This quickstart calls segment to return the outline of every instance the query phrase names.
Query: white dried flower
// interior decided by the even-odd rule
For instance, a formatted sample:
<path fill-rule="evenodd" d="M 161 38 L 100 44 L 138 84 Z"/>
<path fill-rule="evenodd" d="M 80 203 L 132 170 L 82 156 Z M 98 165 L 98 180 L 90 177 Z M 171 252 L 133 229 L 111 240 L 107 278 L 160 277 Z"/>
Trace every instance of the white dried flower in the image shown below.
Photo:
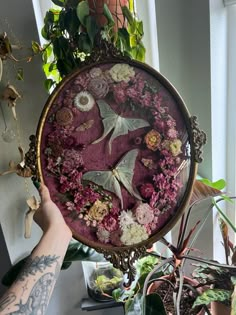
<path fill-rule="evenodd" d="M 101 226 L 99 226 L 97 231 L 96 234 L 98 238 L 99 241 L 104 243 L 108 243 L 110 238 L 110 232 L 106 230 L 106 229 Z"/>
<path fill-rule="evenodd" d="M 112 78 L 115 82 L 119 82 L 123 81 L 127 83 L 128 82 L 130 81 L 130 78 L 134 77 L 135 73 L 134 69 L 132 67 L 127 64 L 115 64 L 109 71 L 109 72 Z"/>
<path fill-rule="evenodd" d="M 90 111 L 93 107 L 95 103 L 95 101 L 93 97 L 90 93 L 86 91 L 82 91 L 75 96 L 74 100 L 74 104 L 80 111 L 85 112 Z"/>
<path fill-rule="evenodd" d="M 137 223 L 133 223 L 132 225 L 128 225 L 124 227 L 122 235 L 120 239 L 122 243 L 126 245 L 130 245 L 137 244 L 149 238 L 146 230 L 145 227 Z"/>
<path fill-rule="evenodd" d="M 131 225 L 131 224 L 135 223 L 135 219 L 131 210 L 126 211 L 124 210 L 123 210 L 120 215 L 119 218 L 119 224 L 121 229 L 123 230 L 127 225 Z"/>

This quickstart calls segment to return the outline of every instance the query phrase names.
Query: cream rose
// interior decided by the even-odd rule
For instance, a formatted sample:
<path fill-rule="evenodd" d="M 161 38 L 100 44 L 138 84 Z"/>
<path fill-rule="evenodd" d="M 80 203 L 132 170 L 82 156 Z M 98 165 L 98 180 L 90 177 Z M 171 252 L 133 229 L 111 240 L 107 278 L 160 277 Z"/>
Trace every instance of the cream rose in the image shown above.
<path fill-rule="evenodd" d="M 123 81 L 127 83 L 127 81 L 128 83 L 133 76 L 134 78 L 135 73 L 134 69 L 130 66 L 127 64 L 115 64 L 109 71 L 109 72 L 112 78 L 115 82 L 119 82 Z"/>
<path fill-rule="evenodd" d="M 102 202 L 99 200 L 97 200 L 92 206 L 89 210 L 88 215 L 88 216 L 90 220 L 102 221 L 105 216 L 109 213 L 109 209 L 107 204 Z"/>

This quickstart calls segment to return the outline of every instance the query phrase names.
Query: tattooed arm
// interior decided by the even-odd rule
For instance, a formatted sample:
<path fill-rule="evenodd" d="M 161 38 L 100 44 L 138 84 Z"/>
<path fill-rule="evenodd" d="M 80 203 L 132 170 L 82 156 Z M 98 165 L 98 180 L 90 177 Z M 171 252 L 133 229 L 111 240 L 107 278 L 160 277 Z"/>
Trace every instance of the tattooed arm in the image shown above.
<path fill-rule="evenodd" d="M 72 235 L 70 230 L 67 226 L 58 208 L 52 201 L 47 188 L 43 184 L 39 189 L 41 197 L 41 206 L 35 215 L 35 220 L 43 230 L 43 236 L 23 268 L 19 276 L 13 285 L 9 289 L 0 301 L 0 314 L 3 315 L 12 314 L 37 315 L 41 315 L 45 314 L 51 294 L 58 276 L 63 259 Z"/>

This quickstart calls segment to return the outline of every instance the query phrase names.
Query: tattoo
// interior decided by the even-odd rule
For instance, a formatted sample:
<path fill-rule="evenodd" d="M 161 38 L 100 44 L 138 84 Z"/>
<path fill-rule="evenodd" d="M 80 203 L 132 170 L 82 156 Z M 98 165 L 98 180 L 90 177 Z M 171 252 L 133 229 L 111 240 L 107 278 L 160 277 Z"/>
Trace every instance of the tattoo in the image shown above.
<path fill-rule="evenodd" d="M 37 280 L 37 281 L 33 287 L 28 298 L 28 299 L 24 305 L 20 299 L 20 303 L 15 305 L 18 307 L 18 310 L 14 312 L 9 313 L 8 315 L 21 315 L 19 314 L 28 315 L 41 315 L 45 314 L 48 303 L 50 297 L 52 286 L 54 282 L 56 276 L 52 273 L 47 273 Z"/>
<path fill-rule="evenodd" d="M 44 255 L 40 257 L 37 256 L 32 259 L 27 260 L 26 264 L 23 268 L 23 269 L 20 273 L 17 279 L 19 281 L 24 281 L 27 277 L 31 275 L 35 275 L 38 271 L 42 273 L 44 272 L 47 267 L 51 267 L 54 262 L 58 262 L 56 261 L 60 258 L 57 256 L 53 255 L 44 256 Z"/>
<path fill-rule="evenodd" d="M 5 296 L 1 299 L 0 300 L 0 312 L 2 311 L 8 306 L 16 300 L 16 295 L 13 293 L 9 293 L 9 294 Z"/>

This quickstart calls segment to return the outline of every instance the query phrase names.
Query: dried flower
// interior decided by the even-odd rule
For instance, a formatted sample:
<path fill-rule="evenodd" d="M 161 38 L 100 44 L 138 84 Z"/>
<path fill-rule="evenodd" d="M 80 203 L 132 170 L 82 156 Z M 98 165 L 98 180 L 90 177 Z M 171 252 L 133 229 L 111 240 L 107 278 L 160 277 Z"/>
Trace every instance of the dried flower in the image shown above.
<path fill-rule="evenodd" d="M 148 148 L 149 149 L 153 151 L 155 151 L 159 148 L 161 141 L 161 137 L 160 133 L 153 129 L 154 130 L 152 130 L 146 134 L 145 139 L 146 144 Z"/>
<path fill-rule="evenodd" d="M 105 228 L 110 232 L 117 230 L 119 228 L 118 217 L 119 216 L 113 216 L 110 214 L 109 214 L 104 218 L 102 223 Z"/>
<path fill-rule="evenodd" d="M 130 66 L 127 64 L 115 64 L 109 71 L 109 72 L 112 78 L 115 82 L 122 82 L 120 81 L 129 82 L 130 80 L 130 78 L 134 77 L 135 73 L 134 68 Z"/>
<path fill-rule="evenodd" d="M 101 76 L 102 75 L 102 71 L 99 67 L 95 67 L 93 68 L 89 71 L 89 73 L 91 78 L 96 78 Z"/>
<path fill-rule="evenodd" d="M 88 86 L 88 91 L 92 94 L 95 99 L 100 99 L 105 97 L 109 91 L 109 86 L 106 80 L 102 78 L 92 78 Z"/>
<path fill-rule="evenodd" d="M 88 215 L 91 220 L 102 221 L 104 217 L 108 214 L 109 210 L 108 206 L 107 204 L 100 201 L 101 200 L 96 200 L 96 201 L 89 210 Z"/>
<path fill-rule="evenodd" d="M 69 108 L 63 107 L 57 111 L 56 116 L 56 120 L 58 124 L 62 126 L 66 126 L 72 123 L 73 121 L 73 114 L 72 112 Z"/>
<path fill-rule="evenodd" d="M 117 104 L 123 104 L 125 103 L 127 99 L 127 95 L 126 90 L 128 86 L 128 84 L 123 81 L 113 86 L 113 96 Z"/>
<path fill-rule="evenodd" d="M 65 150 L 63 155 L 62 172 L 63 174 L 67 174 L 76 169 L 85 167 L 84 166 L 84 162 L 81 154 L 75 150 L 74 149 L 70 150 Z"/>
<path fill-rule="evenodd" d="M 151 197 L 153 192 L 154 192 L 154 188 L 152 184 L 150 183 L 146 183 L 142 185 L 140 189 L 141 196 L 146 199 Z"/>
<path fill-rule="evenodd" d="M 171 139 L 176 139 L 178 135 L 178 133 L 176 129 L 175 128 L 171 128 L 169 129 L 168 129 L 167 133 L 167 137 L 169 137 Z"/>
<path fill-rule="evenodd" d="M 182 144 L 181 140 L 177 139 L 176 139 L 172 141 L 171 140 L 167 140 L 163 141 L 162 146 L 165 150 L 166 149 L 171 152 L 173 156 L 177 156 L 182 152 L 181 149 Z"/>
<path fill-rule="evenodd" d="M 132 225 L 128 225 L 124 227 L 123 232 L 121 238 L 121 242 L 126 245 L 130 245 L 137 244 L 147 239 L 148 239 L 148 235 L 146 231 L 145 227 L 137 223 L 133 223 Z"/>
<path fill-rule="evenodd" d="M 143 165 L 147 168 L 151 170 L 153 169 L 157 169 L 157 163 L 153 163 L 155 162 L 151 159 L 148 159 L 142 158 L 141 161 Z"/>
<path fill-rule="evenodd" d="M 103 243 L 108 243 L 110 238 L 110 234 L 109 231 L 108 231 L 102 226 L 98 226 L 98 228 L 96 234 L 98 238 L 99 241 Z"/>
<path fill-rule="evenodd" d="M 176 139 L 172 141 L 170 145 L 170 150 L 173 156 L 177 156 L 182 152 L 181 150 L 182 142 L 178 139 Z"/>
<path fill-rule="evenodd" d="M 86 91 L 85 91 L 78 93 L 74 99 L 74 104 L 80 111 L 85 112 L 90 111 L 93 107 L 95 103 L 95 101 L 92 95 Z"/>
<path fill-rule="evenodd" d="M 154 215 L 153 210 L 147 203 L 142 203 L 138 205 L 134 211 L 135 213 L 136 218 L 138 222 L 139 223 L 143 225 L 146 224 L 150 223 L 154 219 Z"/>
<path fill-rule="evenodd" d="M 133 215 L 132 211 L 128 210 L 128 211 L 123 210 L 120 215 L 119 219 L 119 223 L 122 230 L 128 225 L 133 225 L 131 224 L 135 223 L 135 219 Z"/>

